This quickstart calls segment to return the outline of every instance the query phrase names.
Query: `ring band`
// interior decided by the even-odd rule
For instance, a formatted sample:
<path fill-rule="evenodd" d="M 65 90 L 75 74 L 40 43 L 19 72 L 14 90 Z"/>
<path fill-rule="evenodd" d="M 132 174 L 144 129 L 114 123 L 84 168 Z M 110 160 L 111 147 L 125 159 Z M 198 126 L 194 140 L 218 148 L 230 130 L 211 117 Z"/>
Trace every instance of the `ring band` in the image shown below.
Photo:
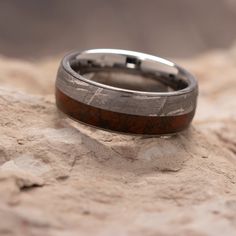
<path fill-rule="evenodd" d="M 194 116 L 197 102 L 198 88 L 197 81 L 191 74 L 181 67 L 165 59 L 142 53 L 130 51 L 113 49 L 94 49 L 86 51 L 71 53 L 64 57 L 59 68 L 56 81 L 56 101 L 57 107 L 71 118 L 89 125 L 108 130 L 125 133 L 154 135 L 171 134 L 179 132 L 187 128 L 191 122 Z M 130 75 L 130 79 L 126 78 Z"/>

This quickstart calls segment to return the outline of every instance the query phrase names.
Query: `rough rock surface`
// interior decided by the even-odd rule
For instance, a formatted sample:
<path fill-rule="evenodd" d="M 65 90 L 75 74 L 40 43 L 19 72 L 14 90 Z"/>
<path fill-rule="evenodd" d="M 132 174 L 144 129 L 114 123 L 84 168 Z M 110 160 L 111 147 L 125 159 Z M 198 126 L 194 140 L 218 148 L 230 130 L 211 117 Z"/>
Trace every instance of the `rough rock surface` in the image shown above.
<path fill-rule="evenodd" d="M 190 61 L 180 61 L 198 77 L 200 86 L 200 93 L 197 113 L 192 126 L 189 130 L 170 138 L 165 137 L 159 138 L 132 137 L 96 130 L 71 121 L 60 114 L 55 107 L 53 92 L 55 74 L 59 60 L 53 59 L 43 63 L 37 63 L 18 61 L 1 57 L 0 62 L 0 170 L 0 235 L 47 235 L 51 236 L 96 235 L 145 235 L 149 236 L 160 235 L 170 236 L 174 235 L 199 236 L 236 235 L 236 63 L 236 47 L 226 51 L 212 52 Z"/>

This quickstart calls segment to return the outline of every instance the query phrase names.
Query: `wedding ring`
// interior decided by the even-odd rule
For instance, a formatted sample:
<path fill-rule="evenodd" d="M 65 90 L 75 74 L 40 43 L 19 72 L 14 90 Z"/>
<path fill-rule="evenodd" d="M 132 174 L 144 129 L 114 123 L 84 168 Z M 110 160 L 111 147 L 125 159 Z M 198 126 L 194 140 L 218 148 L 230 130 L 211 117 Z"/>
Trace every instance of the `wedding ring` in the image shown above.
<path fill-rule="evenodd" d="M 70 53 L 64 57 L 59 68 L 56 81 L 56 102 L 58 109 L 75 120 L 99 128 L 112 131 L 131 134 L 154 135 L 161 135 L 177 133 L 187 128 L 190 124 L 192 120 L 196 109 L 198 90 L 197 80 L 191 74 L 181 67 L 172 62 L 162 58 L 142 53 L 124 50 L 112 49 L 93 49 L 88 51 Z"/>

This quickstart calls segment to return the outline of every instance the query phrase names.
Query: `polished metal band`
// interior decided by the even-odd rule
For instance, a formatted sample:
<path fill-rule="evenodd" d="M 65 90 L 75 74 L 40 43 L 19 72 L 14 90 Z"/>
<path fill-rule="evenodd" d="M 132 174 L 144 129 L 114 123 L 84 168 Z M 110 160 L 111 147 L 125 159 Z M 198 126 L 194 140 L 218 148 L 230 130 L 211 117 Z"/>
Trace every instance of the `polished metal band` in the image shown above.
<path fill-rule="evenodd" d="M 175 64 L 167 60 L 146 54 L 124 50 L 106 49 L 94 49 L 81 52 L 76 52 L 65 56 L 59 68 L 56 83 L 56 88 L 59 93 L 79 104 L 77 108 L 74 104 L 73 108 L 79 111 L 73 111 L 66 106 L 72 106 L 68 102 L 67 105 L 62 102 L 62 96 L 56 96 L 58 107 L 70 116 L 81 121 L 98 127 L 123 132 L 127 132 L 119 127 L 117 129 L 109 125 L 111 121 L 106 117 L 105 121 L 90 122 L 91 115 L 86 118 L 80 114 L 85 107 L 87 112 L 89 108 L 94 109 L 92 113 L 100 112 L 93 116 L 100 116 L 101 111 L 110 112 L 116 114 L 119 120 L 119 115 L 127 115 L 134 118 L 135 116 L 144 118 L 157 117 L 162 117 L 162 121 L 164 117 L 178 117 L 191 114 L 191 118 L 182 127 L 168 131 L 168 133 L 172 133 L 180 131 L 188 126 L 191 121 L 195 111 L 198 91 L 197 81 L 192 75 L 182 68 Z M 102 72 L 113 72 L 140 75 L 145 79 L 150 78 L 164 85 L 166 89 L 160 92 L 154 89 L 145 91 L 113 86 L 108 83 L 103 83 L 90 79 L 86 74 L 91 73 L 95 74 Z M 158 131 L 146 132 L 144 127 L 140 133 L 147 133 L 158 134 Z M 131 133 L 137 133 L 132 129 Z M 107 120 L 107 124 L 103 123 Z M 156 126 L 154 121 L 153 126 Z M 84 108 L 80 106 L 82 104 Z"/>

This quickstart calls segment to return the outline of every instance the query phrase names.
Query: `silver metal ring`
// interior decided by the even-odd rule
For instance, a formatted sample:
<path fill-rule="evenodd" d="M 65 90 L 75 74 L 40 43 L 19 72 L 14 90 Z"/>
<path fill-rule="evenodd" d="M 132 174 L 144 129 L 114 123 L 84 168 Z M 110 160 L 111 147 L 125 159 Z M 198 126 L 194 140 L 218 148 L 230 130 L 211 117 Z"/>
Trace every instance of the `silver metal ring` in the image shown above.
<path fill-rule="evenodd" d="M 194 114 L 196 107 L 198 91 L 198 87 L 196 79 L 187 71 L 174 63 L 162 58 L 142 53 L 130 51 L 113 49 L 94 49 L 85 51 L 72 53 L 65 56 L 59 68 L 56 83 L 56 87 L 61 93 L 79 103 L 89 107 L 120 114 L 125 114 L 130 116 L 153 117 L 175 117 L 190 114 Z M 83 122 L 100 127 L 115 130 L 104 124 L 100 125 L 94 124 L 88 120 L 88 122 L 78 114 L 73 116 L 72 111 L 66 112 L 60 103 L 60 97 L 57 102 L 59 108 L 72 117 Z M 126 75 L 133 77 L 128 84 L 123 85 Z M 140 87 L 136 88 L 136 80 L 135 76 L 139 76 Z M 101 73 L 106 79 L 101 80 L 93 78 L 100 77 Z M 123 77 L 123 83 L 119 82 Z"/>

